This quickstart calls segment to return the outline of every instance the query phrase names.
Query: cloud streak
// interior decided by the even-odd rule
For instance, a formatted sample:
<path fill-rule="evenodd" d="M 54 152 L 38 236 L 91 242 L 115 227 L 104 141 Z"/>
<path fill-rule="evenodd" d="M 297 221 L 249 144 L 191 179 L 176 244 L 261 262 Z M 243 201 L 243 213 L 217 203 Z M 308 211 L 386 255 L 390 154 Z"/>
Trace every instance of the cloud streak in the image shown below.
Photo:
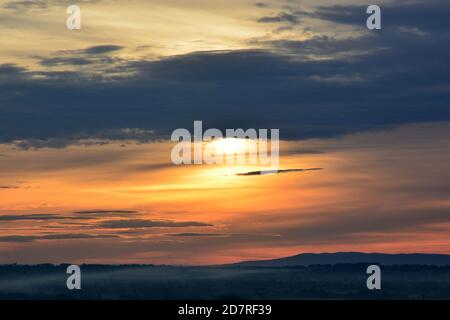
<path fill-rule="evenodd" d="M 229 236 L 229 234 L 217 233 L 178 233 L 174 234 L 169 234 L 169 236 L 176 237 L 222 237 Z"/>
<path fill-rule="evenodd" d="M 156 228 L 168 228 L 191 227 L 207 227 L 212 226 L 211 224 L 199 222 L 191 221 L 183 222 L 179 222 L 168 220 L 156 220 L 134 219 L 130 219 L 126 220 L 113 220 L 100 222 L 98 225 L 99 228 L 114 229 L 127 229 Z"/>
<path fill-rule="evenodd" d="M 311 168 L 307 169 L 293 169 L 273 170 L 269 170 L 253 171 L 242 173 L 237 173 L 236 176 L 249 176 L 268 175 L 279 174 L 290 173 L 299 172 L 316 171 L 323 170 L 323 168 Z"/>
<path fill-rule="evenodd" d="M 67 218 L 56 214 L 29 214 L 27 215 L 0 215 L 0 221 L 11 221 L 32 220 L 41 221 L 50 220 L 58 220 L 65 219 Z"/>
<path fill-rule="evenodd" d="M 263 23 L 279 23 L 283 22 L 291 24 L 295 24 L 299 23 L 299 19 L 298 15 L 292 13 L 286 12 L 282 12 L 277 15 L 273 16 L 266 16 L 258 19 L 258 22 Z"/>
<path fill-rule="evenodd" d="M 19 243 L 49 240 L 72 240 L 95 239 L 103 239 L 120 238 L 116 235 L 108 235 L 74 234 L 48 234 L 50 235 L 36 236 L 28 236 L 18 235 L 4 236 L 0 236 L 0 242 L 12 242 Z"/>

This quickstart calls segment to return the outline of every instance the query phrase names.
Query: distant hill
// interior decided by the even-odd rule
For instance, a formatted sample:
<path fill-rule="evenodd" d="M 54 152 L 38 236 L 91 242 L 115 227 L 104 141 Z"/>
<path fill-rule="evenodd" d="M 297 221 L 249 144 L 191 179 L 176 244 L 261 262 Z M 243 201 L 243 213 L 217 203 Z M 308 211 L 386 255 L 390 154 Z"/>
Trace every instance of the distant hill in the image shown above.
<path fill-rule="evenodd" d="M 392 254 L 370 253 L 346 252 L 340 252 L 336 253 L 322 253 L 318 254 L 310 253 L 306 253 L 288 257 L 270 260 L 246 261 L 240 263 L 232 264 L 234 266 L 263 267 L 282 267 L 299 266 L 339 264 L 360 263 L 375 263 L 383 265 L 419 265 L 442 266 L 450 266 L 450 255 L 436 254 Z"/>

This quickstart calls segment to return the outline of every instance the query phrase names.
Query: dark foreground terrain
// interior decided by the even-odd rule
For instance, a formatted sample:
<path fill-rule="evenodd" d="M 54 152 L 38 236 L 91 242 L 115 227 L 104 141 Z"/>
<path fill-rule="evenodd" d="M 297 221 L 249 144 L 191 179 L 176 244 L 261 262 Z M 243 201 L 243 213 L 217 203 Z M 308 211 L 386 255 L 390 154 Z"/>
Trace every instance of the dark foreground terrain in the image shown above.
<path fill-rule="evenodd" d="M 371 291 L 366 288 L 366 269 L 369 264 L 359 263 L 355 264 L 320 265 L 288 267 L 232 266 L 201 267 L 143 266 L 132 265 L 116 266 L 82 265 L 82 289 L 70 291 L 66 286 L 66 265 L 40 265 L 32 266 L 10 265 L 0 266 L 0 299 L 399 299 L 450 299 L 450 266 L 422 266 L 416 265 L 382 266 L 382 289 Z"/>

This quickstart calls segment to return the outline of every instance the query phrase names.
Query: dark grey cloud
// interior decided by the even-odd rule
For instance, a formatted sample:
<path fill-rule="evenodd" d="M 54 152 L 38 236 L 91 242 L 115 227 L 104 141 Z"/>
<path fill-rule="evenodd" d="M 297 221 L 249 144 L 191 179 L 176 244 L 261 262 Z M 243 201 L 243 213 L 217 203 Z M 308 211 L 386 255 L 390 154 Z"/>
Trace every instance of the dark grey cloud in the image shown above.
<path fill-rule="evenodd" d="M 113 45 L 97 45 L 99 46 L 94 46 L 84 49 L 83 52 L 87 54 L 104 54 L 109 53 L 123 49 L 123 46 Z"/>
<path fill-rule="evenodd" d="M 0 67 L 0 75 L 4 74 L 7 75 L 20 73 L 26 71 L 26 69 L 22 67 L 16 65 L 14 64 L 9 63 L 5 64 L 1 64 Z"/>
<path fill-rule="evenodd" d="M 169 236 L 178 237 L 220 237 L 229 236 L 229 234 L 217 233 L 177 233 L 173 234 L 169 234 Z"/>
<path fill-rule="evenodd" d="M 80 234 L 58 234 L 51 234 L 40 236 L 28 236 L 18 235 L 4 236 L 0 236 L 0 242 L 16 242 L 14 243 L 32 242 L 42 240 L 66 240 L 89 239 L 101 239 L 116 238 L 120 237 L 116 235 L 102 235 Z"/>
<path fill-rule="evenodd" d="M 324 150 L 315 149 L 309 148 L 310 149 L 302 147 L 293 147 L 286 151 L 283 151 L 283 154 L 287 154 L 304 155 L 318 155 L 326 153 L 326 151 Z"/>
<path fill-rule="evenodd" d="M 96 217 L 92 216 L 68 216 L 57 214 L 24 214 L 20 215 L 0 215 L 0 222 L 3 221 L 20 221 L 29 220 L 40 221 L 63 220 L 93 220 L 97 219 Z"/>
<path fill-rule="evenodd" d="M 115 238 L 119 238 L 119 236 L 115 235 L 95 234 L 48 234 L 50 235 L 39 236 L 35 238 L 38 240 L 61 240 L 80 239 L 102 239 Z"/>
<path fill-rule="evenodd" d="M 83 4 L 94 3 L 99 2 L 104 0 L 79 0 L 75 1 L 69 0 L 9 0 L 5 0 L 3 7 L 7 9 L 21 10 L 36 9 L 46 9 L 50 7 L 58 6 L 62 6 L 66 7 L 75 3 L 78 4 Z"/>
<path fill-rule="evenodd" d="M 54 220 L 65 219 L 65 218 L 59 215 L 55 214 L 28 214 L 26 215 L 1 215 L 0 217 L 0 221 L 11 221 L 32 220 L 41 221 L 50 220 Z"/>
<path fill-rule="evenodd" d="M 87 210 L 83 211 L 77 211 L 73 213 L 80 214 L 120 214 L 129 214 L 138 213 L 137 211 L 129 210 Z"/>
<path fill-rule="evenodd" d="M 92 65 L 96 67 L 105 68 L 120 61 L 120 59 L 112 56 L 113 53 L 122 49 L 122 46 L 114 45 L 98 45 L 79 50 L 63 50 L 56 52 L 54 56 L 50 57 L 44 57 L 36 56 L 33 58 L 37 59 L 42 66 L 50 67 L 61 66 L 77 66 L 79 67 Z"/>
<path fill-rule="evenodd" d="M 266 8 L 271 6 L 267 3 L 263 2 L 256 2 L 255 5 L 256 7 L 261 8 Z"/>
<path fill-rule="evenodd" d="M 448 32 L 450 26 L 450 22 L 448 16 L 450 8 L 450 3 L 445 0 L 430 0 L 426 1 L 397 1 L 390 4 L 380 5 L 382 12 L 382 23 L 383 29 L 389 29 L 397 27 L 403 27 L 411 29 L 417 29 L 428 32 Z M 303 13 L 313 17 L 338 23 L 365 27 L 367 5 L 338 5 L 334 6 L 322 6 L 312 13 Z"/>
<path fill-rule="evenodd" d="M 130 219 L 126 220 L 113 220 L 100 222 L 97 226 L 101 228 L 114 229 L 123 229 L 130 228 L 134 229 L 145 228 L 165 228 L 188 227 L 192 227 L 213 226 L 210 224 L 199 222 L 192 221 L 184 222 L 179 222 L 167 220 L 156 220 L 134 219 Z"/>
<path fill-rule="evenodd" d="M 341 39 L 318 37 L 304 41 L 254 41 L 255 45 L 270 49 L 208 52 L 199 52 L 152 61 L 115 62 L 108 70 L 108 74 L 127 74 L 132 76 L 108 81 L 96 75 L 89 77 L 79 72 L 40 72 L 40 81 L 32 73 L 13 65 L 0 65 L 0 103 L 2 110 L 0 117 L 0 142 L 15 142 L 24 148 L 37 147 L 63 147 L 89 137 L 104 140 L 114 139 L 150 141 L 169 137 L 175 128 L 192 129 L 193 120 L 203 120 L 205 128 L 280 128 L 281 139 L 301 139 L 333 136 L 362 131 L 383 129 L 387 127 L 408 123 L 450 120 L 449 100 L 450 73 L 448 61 L 450 54 L 450 27 L 443 23 L 438 29 L 433 12 L 437 1 L 415 4 L 409 1 L 390 5 L 391 10 L 408 7 L 410 17 L 418 18 L 421 30 L 438 30 L 424 35 L 408 32 L 401 28 L 409 18 L 379 32 L 365 32 L 363 36 Z M 353 6 L 337 7 L 320 7 L 315 13 L 317 19 L 339 20 L 329 12 L 337 12 L 344 16 L 347 12 L 360 11 Z M 114 52 L 114 45 L 79 50 L 82 58 Z M 441 11 L 450 14 L 450 6 L 442 2 Z"/>
<path fill-rule="evenodd" d="M 40 59 L 40 64 L 44 66 L 49 66 L 68 65 L 73 65 L 78 66 L 89 65 L 95 63 L 95 61 L 81 57 L 55 57 L 53 58 L 44 58 Z"/>
<path fill-rule="evenodd" d="M 16 189 L 20 188 L 18 186 L 4 185 L 0 185 L 0 189 Z"/>
<path fill-rule="evenodd" d="M 299 16 L 296 14 L 288 12 L 282 12 L 274 16 L 266 16 L 258 19 L 258 22 L 263 23 L 284 23 L 295 24 L 299 23 Z"/>
<path fill-rule="evenodd" d="M 263 175 L 280 174 L 287 173 L 300 172 L 313 171 L 324 170 L 321 168 L 310 168 L 308 169 L 293 169 L 273 170 L 268 170 L 254 171 L 236 174 L 236 176 L 254 176 Z"/>
<path fill-rule="evenodd" d="M 142 143 L 151 142 L 163 138 L 163 135 L 156 133 L 152 130 L 146 130 L 135 128 L 123 128 L 111 129 L 106 127 L 102 127 L 101 131 L 97 130 L 89 132 L 82 132 L 74 133 L 68 136 L 63 135 L 58 137 L 38 138 L 32 138 L 20 140 L 14 142 L 15 146 L 21 149 L 26 150 L 37 148 L 54 148 L 59 149 L 67 147 L 69 145 L 74 145 L 87 147 L 92 146 L 100 146 L 110 144 L 111 140 L 117 140 L 134 141 Z M 77 165 L 84 160 L 78 158 Z M 98 161 L 105 161 L 104 157 L 103 160 L 98 158 Z"/>
<path fill-rule="evenodd" d="M 293 30 L 295 28 L 291 25 L 283 25 L 285 26 L 281 26 L 277 28 L 273 31 L 276 35 L 277 34 L 287 31 Z"/>
<path fill-rule="evenodd" d="M 47 1 L 41 0 L 18 0 L 16 1 L 7 1 L 3 6 L 4 8 L 9 9 L 44 9 L 48 8 Z"/>
<path fill-rule="evenodd" d="M 138 211 L 130 210 L 85 210 L 81 211 L 76 211 L 72 213 L 76 214 L 79 219 L 84 219 L 86 216 L 90 219 L 95 219 L 95 217 L 128 217 L 133 216 L 139 213 Z"/>
<path fill-rule="evenodd" d="M 32 242 L 36 239 L 35 238 L 34 236 L 27 236 L 14 235 L 10 236 L 0 236 L 0 242 Z"/>

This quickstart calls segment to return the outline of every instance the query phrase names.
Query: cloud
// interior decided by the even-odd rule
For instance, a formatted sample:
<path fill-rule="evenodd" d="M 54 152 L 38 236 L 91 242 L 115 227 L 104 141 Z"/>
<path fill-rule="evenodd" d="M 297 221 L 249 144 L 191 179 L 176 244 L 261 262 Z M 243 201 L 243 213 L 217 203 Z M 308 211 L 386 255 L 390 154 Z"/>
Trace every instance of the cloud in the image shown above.
<path fill-rule="evenodd" d="M 354 239 L 361 242 L 366 241 L 370 241 L 371 237 L 377 238 L 377 235 L 383 234 L 385 236 L 392 234 L 400 234 L 407 235 L 409 231 L 413 233 L 427 232 L 427 228 L 434 224 L 448 224 L 450 221 L 450 215 L 447 210 L 441 208 L 428 210 L 400 208 L 393 209 L 391 203 L 386 209 L 369 206 L 366 209 L 362 208 L 343 210 L 339 209 L 334 212 L 339 214 L 331 214 L 332 210 L 330 210 L 329 214 L 292 227 L 286 226 L 282 230 L 274 228 L 273 232 L 278 232 L 285 237 L 295 240 L 312 243 L 335 241 L 335 240 Z"/>
<path fill-rule="evenodd" d="M 99 46 L 94 46 L 87 48 L 83 50 L 83 53 L 90 54 L 102 54 L 109 53 L 123 49 L 123 46 L 115 45 L 97 45 Z"/>
<path fill-rule="evenodd" d="M 266 8 L 271 6 L 267 3 L 263 2 L 256 2 L 255 5 L 256 7 L 261 8 Z"/>
<path fill-rule="evenodd" d="M 418 29 L 427 32 L 448 32 L 450 26 L 450 22 L 448 16 L 450 9 L 450 2 L 443 0 L 429 0 L 425 1 L 403 1 L 380 5 L 382 12 L 382 19 L 383 29 L 401 28 Z M 333 6 L 319 6 L 315 12 L 303 14 L 324 20 L 335 22 L 335 23 L 348 24 L 365 28 L 365 20 L 367 17 L 366 13 L 367 6 L 355 5 L 337 5 Z"/>
<path fill-rule="evenodd" d="M 51 58 L 41 58 L 40 61 L 41 65 L 45 66 L 72 65 L 78 66 L 89 65 L 95 63 L 95 61 L 86 58 L 80 57 L 55 57 Z"/>
<path fill-rule="evenodd" d="M 84 211 L 76 211 L 73 213 L 80 214 L 129 214 L 138 213 L 138 211 L 128 210 L 88 210 Z"/>
<path fill-rule="evenodd" d="M 101 69 L 105 72 L 111 66 L 121 61 L 118 57 L 111 56 L 111 54 L 122 49 L 122 46 L 114 45 L 98 45 L 79 50 L 61 50 L 56 52 L 54 56 L 48 57 L 34 56 L 34 58 L 38 60 L 41 65 L 47 67 L 54 67 L 61 66 L 66 67 L 70 66 L 75 67 L 94 66 Z"/>
<path fill-rule="evenodd" d="M 47 6 L 47 2 L 42 0 L 26 0 L 18 1 L 20 0 L 16 1 L 12 1 L 6 2 L 3 6 L 4 8 L 9 9 L 45 9 L 49 6 Z"/>
<path fill-rule="evenodd" d="M 23 236 L 13 235 L 11 236 L 0 236 L 0 242 L 32 242 L 37 238 L 34 236 Z"/>
<path fill-rule="evenodd" d="M 113 220 L 100 222 L 97 226 L 101 228 L 114 229 L 119 229 L 132 228 L 136 229 L 143 228 L 165 228 L 188 227 L 192 227 L 213 226 L 207 223 L 188 221 L 190 222 L 178 222 L 167 220 L 155 220 L 133 219 L 127 220 Z"/>
<path fill-rule="evenodd" d="M 324 154 L 327 152 L 324 150 L 310 148 L 306 148 L 302 146 L 299 147 L 291 147 L 287 150 L 283 150 L 283 154 L 287 154 L 304 155 L 317 155 Z"/>
<path fill-rule="evenodd" d="M 310 168 L 308 169 L 294 169 L 274 170 L 268 170 L 254 171 L 236 174 L 236 176 L 249 176 L 266 175 L 281 174 L 285 173 L 300 172 L 313 171 L 324 170 L 321 168 Z"/>
<path fill-rule="evenodd" d="M 4 74 L 6 75 L 11 74 L 15 74 L 20 73 L 26 71 L 26 69 L 17 65 L 10 63 L 6 63 L 8 64 L 1 64 L 0 67 L 0 75 Z"/>
<path fill-rule="evenodd" d="M 66 218 L 56 214 L 29 214 L 27 215 L 0 215 L 0 221 L 11 221 L 32 220 L 43 221 L 46 220 L 53 220 L 66 219 Z"/>
<path fill-rule="evenodd" d="M 89 133 L 74 133 L 73 135 L 67 136 L 54 137 L 42 139 L 30 138 L 32 139 L 15 140 L 14 145 L 23 150 L 43 148 L 54 148 L 59 149 L 64 148 L 70 145 L 82 146 L 86 147 L 93 146 L 100 146 L 109 144 L 113 140 L 131 141 L 143 143 L 152 141 L 156 141 L 162 137 L 160 135 L 156 134 L 154 130 L 148 130 L 133 128 L 123 128 L 119 129 L 106 129 Z"/>
<path fill-rule="evenodd" d="M 386 10 L 386 28 L 379 32 L 368 32 L 361 23 L 361 32 L 345 37 L 315 36 L 309 40 L 276 39 L 253 39 L 250 44 L 261 49 L 247 50 L 197 52 L 154 60 L 127 61 L 104 55 L 113 54 L 122 47 L 115 44 L 101 45 L 69 52 L 49 59 L 62 58 L 93 60 L 96 68 L 83 68 L 84 60 L 67 60 L 81 64 L 79 71 L 31 71 L 12 64 L 0 65 L 0 93 L 2 108 L 0 143 L 14 143 L 23 148 L 61 147 L 86 141 L 93 143 L 106 143 L 111 139 L 146 141 L 165 139 L 177 128 L 191 129 L 194 120 L 203 120 L 205 127 L 222 129 L 233 128 L 279 128 L 282 139 L 292 140 L 335 136 L 362 131 L 377 130 L 408 123 L 449 120 L 450 76 L 448 61 L 450 54 L 450 25 L 436 18 L 438 3 L 443 14 L 450 13 L 450 5 L 437 1 L 415 3 L 409 1 L 389 5 Z M 353 6 L 322 6 L 311 13 L 310 18 L 338 23 L 346 19 L 352 23 L 352 18 L 344 18 L 360 11 Z M 403 12 L 408 12 L 408 18 L 400 18 L 396 24 L 389 24 L 389 12 Z M 404 31 L 405 26 L 412 28 L 416 20 L 421 30 L 437 30 L 424 35 Z M 64 60 L 49 60 L 43 63 L 58 64 Z"/>
<path fill-rule="evenodd" d="M 130 210 L 84 210 L 80 211 L 76 211 L 72 213 L 76 214 L 80 216 L 76 216 L 80 219 L 84 219 L 86 216 L 90 219 L 95 219 L 95 217 L 128 217 L 139 213 L 138 211 Z"/>
<path fill-rule="evenodd" d="M 87 234 L 48 234 L 50 235 L 40 236 L 36 237 L 37 240 L 60 240 L 81 239 L 100 239 L 115 238 L 119 238 L 119 236 L 115 235 L 99 235 L 93 234 L 95 235 Z"/>
<path fill-rule="evenodd" d="M 14 0 L 12 1 L 6 1 L 3 7 L 7 9 L 21 10 L 36 9 L 47 9 L 50 7 L 58 6 L 62 6 L 66 7 L 70 5 L 74 4 L 74 2 L 70 0 Z M 80 4 L 84 4 L 95 3 L 103 0 L 77 0 L 76 3 Z"/>
<path fill-rule="evenodd" d="M 174 234 L 169 234 L 169 236 L 178 237 L 220 237 L 229 236 L 229 234 L 211 233 L 178 233 Z"/>
<path fill-rule="evenodd" d="M 58 214 L 27 214 L 23 215 L 0 215 L 0 221 L 21 221 L 30 220 L 41 221 L 62 220 L 94 220 L 97 218 L 90 216 L 66 216 Z"/>
<path fill-rule="evenodd" d="M 17 186 L 3 185 L 4 186 L 0 185 L 0 189 L 18 189 L 19 187 Z"/>
<path fill-rule="evenodd" d="M 89 239 L 101 239 L 116 238 L 120 237 L 116 235 L 101 235 L 79 234 L 48 234 L 50 235 L 38 236 L 26 236 L 18 235 L 4 236 L 0 236 L 0 242 L 17 242 L 15 243 L 32 242 L 42 240 L 66 240 Z"/>
<path fill-rule="evenodd" d="M 283 22 L 291 24 L 295 24 L 299 23 L 299 16 L 295 14 L 286 12 L 282 12 L 275 16 L 266 16 L 258 19 L 258 22 L 263 23 L 283 23 Z"/>

